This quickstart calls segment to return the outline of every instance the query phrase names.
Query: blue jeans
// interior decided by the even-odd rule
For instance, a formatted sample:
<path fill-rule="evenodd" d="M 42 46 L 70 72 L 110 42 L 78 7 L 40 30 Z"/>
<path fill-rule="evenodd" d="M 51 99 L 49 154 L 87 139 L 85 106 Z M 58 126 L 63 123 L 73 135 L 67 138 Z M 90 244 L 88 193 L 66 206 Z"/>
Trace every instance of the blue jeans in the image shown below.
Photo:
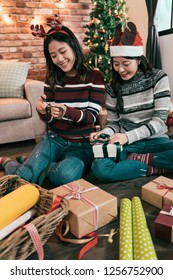
<path fill-rule="evenodd" d="M 93 154 L 92 149 L 90 143 L 86 142 L 82 142 L 78 143 L 68 141 L 60 137 L 51 134 L 44 136 L 36 146 L 31 154 L 27 160 L 22 164 L 15 161 L 9 161 L 5 166 L 5 174 L 15 174 L 29 182 L 41 184 L 45 177 L 47 176 L 52 183 L 56 186 L 62 185 L 72 181 L 80 179 L 83 175 L 90 167 L 92 163 L 93 159 Z"/>
<path fill-rule="evenodd" d="M 127 144 L 123 146 L 123 150 L 121 154 L 120 161 L 116 164 L 115 159 L 105 158 L 95 159 L 92 165 L 92 171 L 96 178 L 97 178 L 101 181 L 106 182 L 119 181 L 133 179 L 141 177 L 146 176 L 148 171 L 148 164 L 135 160 L 128 160 L 127 157 L 128 153 L 135 153 L 139 154 L 154 153 L 154 159 L 153 166 L 161 168 L 169 169 L 173 169 L 173 140 L 165 137 L 161 138 L 158 138 L 139 141 L 132 144 Z"/>

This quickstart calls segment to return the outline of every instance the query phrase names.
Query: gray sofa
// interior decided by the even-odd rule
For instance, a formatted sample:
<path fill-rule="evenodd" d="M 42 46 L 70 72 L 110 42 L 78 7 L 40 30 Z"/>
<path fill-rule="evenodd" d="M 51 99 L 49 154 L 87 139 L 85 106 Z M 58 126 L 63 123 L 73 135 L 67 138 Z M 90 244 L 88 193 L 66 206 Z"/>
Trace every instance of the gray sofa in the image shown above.
<path fill-rule="evenodd" d="M 29 79 L 27 79 L 24 86 L 24 98 L 0 98 L 0 144 L 29 140 L 34 139 L 38 139 L 44 134 L 46 130 L 45 125 L 39 118 L 35 107 L 37 99 L 41 94 L 43 90 L 43 82 Z"/>

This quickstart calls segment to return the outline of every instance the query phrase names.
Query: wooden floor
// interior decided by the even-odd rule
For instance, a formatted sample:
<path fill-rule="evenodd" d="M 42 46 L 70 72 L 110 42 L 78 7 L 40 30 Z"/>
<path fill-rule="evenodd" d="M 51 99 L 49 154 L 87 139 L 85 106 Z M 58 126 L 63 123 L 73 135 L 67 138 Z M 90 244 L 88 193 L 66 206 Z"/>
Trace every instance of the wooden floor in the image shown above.
<path fill-rule="evenodd" d="M 117 196 L 119 204 L 121 198 L 126 197 L 131 199 L 132 197 L 137 196 L 141 198 L 141 186 L 156 178 L 158 176 L 145 177 L 143 178 L 113 183 L 105 184 L 98 182 L 91 174 L 85 179 L 96 185 L 115 196 Z M 77 260 L 79 252 L 83 245 L 79 244 L 73 244 L 66 242 L 61 242 L 58 236 L 54 233 L 47 242 L 44 247 L 45 259 L 48 260 Z M 155 237 L 154 225 L 154 221 L 160 211 L 161 210 L 157 208 L 143 201 L 142 200 L 143 209 L 144 209 L 147 222 L 153 241 L 157 255 L 159 260 L 173 260 L 173 243 L 168 242 L 164 240 L 159 239 Z M 113 238 L 113 243 L 109 244 L 106 237 L 99 237 L 97 245 L 86 253 L 83 257 L 83 259 L 88 260 L 119 260 L 119 234 L 115 234 Z M 35 146 L 35 141 L 27 141 L 11 144 L 1 145 L 0 150 L 0 156 L 8 156 L 14 158 L 19 155 L 25 154 L 29 154 Z M 119 228 L 119 216 L 116 220 L 103 227 L 98 230 L 98 234 L 105 234 L 109 233 L 112 228 L 117 229 Z M 37 260 L 38 258 L 37 253 L 34 253 L 27 258 L 30 260 Z M 165 175 L 165 176 L 173 179 L 173 174 Z M 67 237 L 74 238 L 70 233 Z"/>
<path fill-rule="evenodd" d="M 3 156 L 8 157 L 14 159 L 18 156 L 23 155 L 29 155 L 33 149 L 36 144 L 35 140 L 29 140 L 31 141 L 26 141 L 13 143 L 3 144 L 0 145 L 0 157 Z M 4 175 L 4 174 L 5 173 L 0 171 L 0 177 Z"/>
<path fill-rule="evenodd" d="M 30 141 L 15 142 L 17 143 L 1 144 L 0 147 L 0 156 L 4 156 L 11 157 L 12 155 L 13 159 L 15 156 L 26 154 L 29 154 L 33 149 L 36 144 L 35 140 L 28 140 Z"/>

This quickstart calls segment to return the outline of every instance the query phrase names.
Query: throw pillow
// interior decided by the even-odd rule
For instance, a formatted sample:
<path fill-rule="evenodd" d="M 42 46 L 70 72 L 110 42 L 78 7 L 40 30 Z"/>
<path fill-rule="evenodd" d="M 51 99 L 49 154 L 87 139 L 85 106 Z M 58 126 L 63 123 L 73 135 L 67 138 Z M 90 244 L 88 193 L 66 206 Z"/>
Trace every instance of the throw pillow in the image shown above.
<path fill-rule="evenodd" d="M 24 96 L 24 85 L 26 81 L 27 76 L 30 65 L 30 62 L 9 62 L 1 60 L 0 63 L 0 98 L 23 98 Z"/>

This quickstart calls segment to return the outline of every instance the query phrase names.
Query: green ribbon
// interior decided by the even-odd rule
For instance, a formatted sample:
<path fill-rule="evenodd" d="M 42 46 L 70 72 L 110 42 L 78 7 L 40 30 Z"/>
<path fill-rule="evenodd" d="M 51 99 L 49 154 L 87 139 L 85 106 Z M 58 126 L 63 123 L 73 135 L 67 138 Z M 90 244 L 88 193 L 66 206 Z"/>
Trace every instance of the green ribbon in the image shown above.
<path fill-rule="evenodd" d="M 121 150 L 121 146 L 119 142 L 116 143 L 112 145 L 116 145 L 117 149 L 116 159 L 115 162 L 119 162 L 120 158 Z M 104 143 L 102 147 L 103 151 L 104 158 L 105 157 L 109 158 L 108 157 L 108 152 L 107 148 L 108 142 L 106 143 Z"/>
<path fill-rule="evenodd" d="M 108 143 L 109 145 L 108 140 L 105 140 L 97 139 L 92 142 L 94 143 L 99 143 L 103 144 L 102 147 L 104 157 L 106 158 L 110 157 L 108 155 L 107 147 Z M 119 162 L 121 153 L 121 145 L 118 141 L 117 143 L 112 144 L 115 145 L 116 145 L 117 149 L 116 159 L 115 162 Z"/>

